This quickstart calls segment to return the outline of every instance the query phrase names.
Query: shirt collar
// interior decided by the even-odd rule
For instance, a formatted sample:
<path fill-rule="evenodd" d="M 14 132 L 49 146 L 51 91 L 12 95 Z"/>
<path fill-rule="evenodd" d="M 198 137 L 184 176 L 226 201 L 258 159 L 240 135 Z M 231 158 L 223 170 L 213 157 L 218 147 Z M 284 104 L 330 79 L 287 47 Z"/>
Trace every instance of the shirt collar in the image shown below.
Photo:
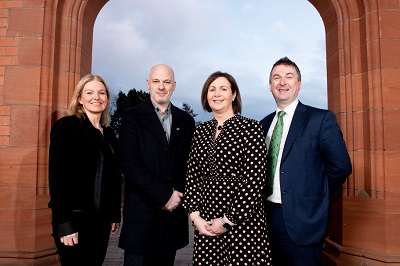
<path fill-rule="evenodd" d="M 294 113 L 299 102 L 299 100 L 297 99 L 295 100 L 290 104 L 283 109 L 287 115 L 292 116 L 293 118 Z M 280 111 L 281 111 L 277 106 L 276 110 L 276 114 Z"/>
<path fill-rule="evenodd" d="M 156 113 L 160 114 L 161 115 L 169 115 L 171 111 L 171 102 L 169 102 L 169 104 L 164 114 L 161 114 L 161 110 L 152 100 L 151 102 L 153 105 L 155 109 Z"/>

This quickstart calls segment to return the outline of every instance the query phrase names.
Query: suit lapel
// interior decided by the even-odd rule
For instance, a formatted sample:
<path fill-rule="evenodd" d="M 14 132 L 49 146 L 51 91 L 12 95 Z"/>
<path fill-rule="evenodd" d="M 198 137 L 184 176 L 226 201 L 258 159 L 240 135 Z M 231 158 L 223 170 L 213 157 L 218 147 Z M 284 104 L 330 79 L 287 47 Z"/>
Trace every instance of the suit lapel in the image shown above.
<path fill-rule="evenodd" d="M 172 121 L 171 130 L 170 141 L 170 145 L 174 143 L 175 141 L 179 141 L 181 134 L 183 131 L 185 127 L 185 125 L 184 121 L 181 116 L 180 112 L 178 112 L 177 108 L 171 104 Z"/>
<path fill-rule="evenodd" d="M 150 100 L 147 100 L 142 106 L 141 110 L 139 111 L 144 115 L 140 116 L 140 117 L 142 124 L 142 126 L 147 127 L 149 131 L 153 133 L 160 142 L 166 147 L 168 146 L 168 142 L 163 128 L 159 119 L 154 109 L 154 107 Z"/>
<path fill-rule="evenodd" d="M 267 135 L 272 122 L 274 117 L 276 113 L 277 112 L 272 112 L 274 113 L 271 113 L 261 120 L 260 122 L 266 135 Z"/>
<path fill-rule="evenodd" d="M 294 114 L 289 130 L 285 143 L 282 155 L 281 162 L 282 164 L 286 158 L 293 144 L 296 139 L 301 128 L 304 122 L 306 115 L 306 110 L 305 106 L 301 103 L 299 102 Z"/>

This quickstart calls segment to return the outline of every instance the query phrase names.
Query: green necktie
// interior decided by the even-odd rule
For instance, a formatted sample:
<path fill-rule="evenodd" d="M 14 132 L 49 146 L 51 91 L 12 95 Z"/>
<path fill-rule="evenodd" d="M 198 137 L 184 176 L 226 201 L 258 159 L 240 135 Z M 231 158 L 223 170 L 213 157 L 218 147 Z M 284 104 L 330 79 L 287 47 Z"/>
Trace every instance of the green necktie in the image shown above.
<path fill-rule="evenodd" d="M 283 128 L 283 117 L 286 113 L 283 111 L 279 111 L 278 114 L 278 119 L 273 131 L 268 151 L 267 158 L 267 177 L 266 190 L 265 188 L 266 193 L 266 197 L 268 197 L 272 195 L 273 189 L 274 177 L 276 169 L 280 145 L 282 136 Z"/>

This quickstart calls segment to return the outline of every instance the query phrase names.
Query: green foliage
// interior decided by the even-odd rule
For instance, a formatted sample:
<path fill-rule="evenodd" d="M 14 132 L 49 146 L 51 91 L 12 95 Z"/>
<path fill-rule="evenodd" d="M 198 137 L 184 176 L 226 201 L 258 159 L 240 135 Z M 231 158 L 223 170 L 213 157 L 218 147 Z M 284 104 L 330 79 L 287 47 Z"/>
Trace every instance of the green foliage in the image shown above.
<path fill-rule="evenodd" d="M 136 89 L 132 89 L 126 94 L 120 91 L 116 97 L 115 94 L 111 95 L 110 118 L 111 118 L 110 125 L 114 130 L 118 138 L 119 135 L 119 130 L 121 125 L 123 112 L 127 108 L 132 107 L 140 104 L 146 100 L 150 98 L 150 93 L 142 91 L 137 91 Z M 190 115 L 194 118 L 199 114 L 195 114 L 193 110 L 188 103 L 183 103 L 182 110 L 186 111 Z M 200 124 L 200 122 L 196 120 L 196 125 Z"/>
<path fill-rule="evenodd" d="M 184 102 L 182 105 L 182 110 L 185 111 L 194 118 L 199 114 L 194 114 L 194 112 L 192 108 L 191 108 L 189 104 Z"/>
<path fill-rule="evenodd" d="M 182 110 L 186 112 L 194 118 L 199 114 L 195 114 L 193 109 L 189 104 L 184 102 L 182 105 Z M 198 125 L 202 122 L 199 121 L 195 121 L 195 124 Z"/>
<path fill-rule="evenodd" d="M 110 115 L 111 119 L 110 125 L 114 130 L 115 131 L 117 136 L 119 136 L 119 129 L 121 124 L 123 111 L 127 108 L 132 107 L 138 105 L 148 99 L 149 99 L 150 96 L 148 92 L 140 91 L 135 90 L 137 89 L 131 89 L 128 93 L 127 95 L 121 91 L 119 92 L 116 101 L 115 99 L 115 104 L 114 108 L 111 108 L 112 112 Z"/>

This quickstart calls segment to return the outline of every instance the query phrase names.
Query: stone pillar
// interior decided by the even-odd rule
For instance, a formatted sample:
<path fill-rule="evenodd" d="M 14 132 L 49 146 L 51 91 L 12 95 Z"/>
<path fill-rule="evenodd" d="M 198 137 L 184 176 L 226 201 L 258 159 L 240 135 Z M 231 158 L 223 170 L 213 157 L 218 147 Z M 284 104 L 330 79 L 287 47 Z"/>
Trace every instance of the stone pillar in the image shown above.
<path fill-rule="evenodd" d="M 31 1 L 15 0 L 13 1 L 0 1 L 0 218 L 0 265 L 52 265 L 57 264 L 56 250 L 51 235 L 51 213 L 47 206 L 49 199 L 47 169 L 49 134 L 51 126 L 57 118 L 65 114 L 65 110 L 73 90 L 80 77 L 91 71 L 93 27 L 95 19 L 107 0 L 55 0 L 51 1 L 39 0 Z"/>
<path fill-rule="evenodd" d="M 400 132 L 399 113 L 400 96 L 398 89 L 400 82 L 400 30 L 400 2 L 396 0 L 308 0 L 321 14 L 326 30 L 328 79 L 328 107 L 336 113 L 345 137 L 352 160 L 354 170 L 344 187 L 343 193 L 332 197 L 331 224 L 326 238 L 325 261 L 327 265 L 393 265 L 400 262 L 400 185 L 397 165 L 400 160 L 400 142 L 396 136 Z M 50 225 L 51 216 L 48 208 L 47 159 L 50 128 L 54 121 L 64 114 L 74 87 L 80 77 L 91 71 L 93 28 L 96 17 L 107 0 L 15 0 L 0 2 L 0 236 L 0 265 L 52 265 L 57 263 Z"/>
<path fill-rule="evenodd" d="M 400 162 L 400 140 L 398 136 L 400 129 L 400 29 L 400 4 L 398 0 L 333 0 L 329 1 L 309 0 L 320 13 L 325 25 L 326 35 L 328 78 L 328 107 L 335 112 L 344 134 L 353 164 L 353 174 L 349 177 L 342 194 L 332 198 L 331 221 L 326 240 L 325 257 L 327 265 L 398 265 L 400 261 L 400 173 L 397 167 Z"/>

